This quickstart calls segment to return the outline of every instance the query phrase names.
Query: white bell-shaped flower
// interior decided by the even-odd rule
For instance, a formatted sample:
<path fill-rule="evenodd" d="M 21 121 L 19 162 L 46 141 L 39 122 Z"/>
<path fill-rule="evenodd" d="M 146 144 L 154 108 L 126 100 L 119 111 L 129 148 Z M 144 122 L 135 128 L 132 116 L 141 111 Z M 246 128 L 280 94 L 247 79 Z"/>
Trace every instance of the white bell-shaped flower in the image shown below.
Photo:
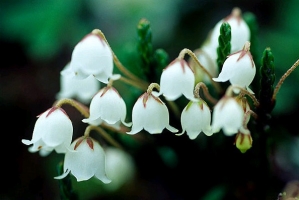
<path fill-rule="evenodd" d="M 132 114 L 132 124 L 133 122 L 132 128 L 130 132 L 126 132 L 129 134 L 135 134 L 139 132 L 143 129 L 152 134 L 157 134 L 162 132 L 164 128 L 172 132 L 177 132 L 178 130 L 173 127 L 169 125 L 169 114 L 168 109 L 165 104 L 161 100 L 161 99 L 157 97 L 152 94 L 144 93 L 144 94 L 140 96 L 136 102 L 133 107 Z"/>
<path fill-rule="evenodd" d="M 107 184 L 104 185 L 107 190 L 111 191 L 115 191 L 120 188 L 127 183 L 133 180 L 135 173 L 136 167 L 133 159 L 131 155 L 124 151 L 118 148 L 112 147 L 109 147 L 105 148 L 107 170 L 106 171 L 108 176 L 111 180 L 111 183 Z M 121 165 L 121 169 L 120 171 L 120 167 Z"/>
<path fill-rule="evenodd" d="M 201 98 L 199 102 L 192 102 L 191 100 L 183 110 L 181 114 L 182 135 L 186 130 L 188 137 L 193 140 L 194 139 L 203 131 L 205 135 L 210 136 L 213 134 L 212 129 L 210 124 L 211 122 L 211 112 L 208 106 Z"/>
<path fill-rule="evenodd" d="M 70 65 L 71 70 L 62 71 L 63 74 L 80 79 L 84 79 L 90 76 L 94 76 L 98 80 L 104 83 L 108 83 L 108 79 L 112 76 L 113 68 L 113 55 L 111 50 L 107 43 L 98 35 L 91 33 L 84 37 L 75 47 L 72 54 Z"/>
<path fill-rule="evenodd" d="M 195 82 L 195 77 L 194 73 L 186 61 L 182 59 L 176 59 L 165 68 L 162 73 L 160 80 L 160 91 L 158 95 L 163 94 L 167 100 L 172 101 L 176 100 L 178 98 L 182 95 L 184 95 L 187 99 L 196 101 L 194 97 L 193 93 Z"/>
<path fill-rule="evenodd" d="M 230 55 L 228 57 L 225 61 L 223 65 L 222 69 L 218 77 L 217 78 L 213 78 L 214 81 L 219 82 L 223 82 L 230 81 L 231 84 L 237 86 L 248 89 L 250 91 L 251 91 L 249 87 L 248 86 L 250 85 L 254 78 L 256 73 L 256 69 L 255 64 L 252 58 L 251 54 L 249 50 L 250 43 L 246 42 L 244 46 L 243 50 L 240 51 Z"/>
<path fill-rule="evenodd" d="M 240 9 L 238 8 L 234 8 L 231 14 L 218 22 L 215 26 L 212 32 L 211 37 L 211 45 L 217 49 L 218 45 L 218 38 L 220 34 L 220 28 L 223 23 L 226 22 L 230 25 L 231 29 L 231 53 L 241 50 L 245 42 L 250 40 L 250 30 L 247 24 L 242 17 L 242 13 Z"/>
<path fill-rule="evenodd" d="M 30 140 L 23 139 L 22 141 L 25 145 L 29 145 L 34 144 L 29 149 L 30 152 L 36 152 L 42 150 L 40 154 L 41 156 L 45 156 L 54 150 L 58 153 L 65 153 L 70 145 L 72 140 L 73 132 L 73 127 L 71 121 L 65 112 L 62 108 L 52 107 L 45 112 L 40 115 L 37 120 L 34 127 L 32 139 Z"/>
<path fill-rule="evenodd" d="M 217 54 L 216 49 L 215 49 L 210 45 L 205 45 L 198 49 L 194 52 L 197 58 L 200 63 L 209 73 L 212 77 L 214 77 L 218 75 L 218 66 L 216 61 L 217 57 Z M 192 68 L 193 70 L 194 68 L 196 83 L 201 82 L 210 83 L 211 81 L 210 77 L 200 68 L 196 62 L 191 59 L 189 63 Z"/>
<path fill-rule="evenodd" d="M 93 96 L 99 91 L 100 87 L 100 82 L 92 76 L 90 76 L 85 79 L 78 79 L 68 76 L 63 75 L 63 73 L 61 73 L 60 78 L 60 91 L 56 94 L 56 98 L 58 99 L 67 98 L 74 98 L 78 99 L 81 103 L 89 104 Z M 68 63 L 63 69 L 65 72 L 68 71 L 70 72 L 70 64 Z"/>
<path fill-rule="evenodd" d="M 81 120 L 84 121 L 82 122 L 88 123 L 93 125 L 98 123 L 100 119 L 108 124 L 112 125 L 117 124 L 120 120 L 124 125 L 129 126 L 131 126 L 131 123 L 127 123 L 125 122 L 126 116 L 126 106 L 124 101 L 120 95 L 115 88 L 111 86 L 106 86 L 108 87 L 103 88 L 93 97 L 91 102 L 90 105 L 90 114 L 89 118 Z"/>
<path fill-rule="evenodd" d="M 87 180 L 95 176 L 104 183 L 108 183 L 112 181 L 107 177 L 106 172 L 106 162 L 105 153 L 103 149 L 97 141 L 88 136 L 84 136 L 75 140 L 71 145 L 69 151 L 65 155 L 63 168 L 64 172 L 62 175 L 55 177 L 55 179 L 63 179 L 71 172 L 72 175 L 75 176 L 78 182 Z"/>
<path fill-rule="evenodd" d="M 243 128 L 244 115 L 244 111 L 242 107 L 237 101 L 234 97 L 228 97 L 224 96 L 226 97 L 221 98 L 214 108 L 212 118 L 213 116 L 212 126 L 212 130 L 214 133 L 218 132 L 222 129 L 225 135 L 230 136 L 237 133 L 239 130 Z"/>

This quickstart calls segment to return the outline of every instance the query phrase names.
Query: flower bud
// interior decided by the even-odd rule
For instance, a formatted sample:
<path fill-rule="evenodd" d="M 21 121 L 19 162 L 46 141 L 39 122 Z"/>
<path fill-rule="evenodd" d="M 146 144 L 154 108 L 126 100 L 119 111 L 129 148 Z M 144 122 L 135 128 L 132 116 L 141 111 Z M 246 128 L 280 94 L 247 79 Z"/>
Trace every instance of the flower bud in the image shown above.
<path fill-rule="evenodd" d="M 107 184 L 104 185 L 107 190 L 111 191 L 115 191 L 120 188 L 124 185 L 133 180 L 135 173 L 136 167 L 133 159 L 131 155 L 124 151 L 118 148 L 108 146 L 105 150 L 106 156 L 107 175 L 108 175 L 111 180 L 111 183 Z M 120 167 L 121 165 L 121 169 L 120 171 Z"/>
<path fill-rule="evenodd" d="M 240 153 L 244 153 L 252 147 L 252 143 L 253 141 L 251 135 L 252 134 L 244 134 L 240 132 L 236 135 L 235 142 L 235 144 L 237 148 L 242 152 Z"/>

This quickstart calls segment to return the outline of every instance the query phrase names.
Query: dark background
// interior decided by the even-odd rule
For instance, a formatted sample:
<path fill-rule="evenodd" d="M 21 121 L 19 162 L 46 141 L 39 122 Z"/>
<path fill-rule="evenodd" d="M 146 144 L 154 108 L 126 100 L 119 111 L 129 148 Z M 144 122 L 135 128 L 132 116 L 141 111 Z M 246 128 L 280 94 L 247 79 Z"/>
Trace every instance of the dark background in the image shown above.
<path fill-rule="evenodd" d="M 228 15 L 233 7 L 239 6 L 243 12 L 251 12 L 256 15 L 259 25 L 259 46 L 260 56 L 265 47 L 271 47 L 275 58 L 276 83 L 282 75 L 299 57 L 299 27 L 298 16 L 299 2 L 295 0 L 286 1 L 272 0 L 254 0 L 250 1 L 240 0 L 209 0 L 165 1 L 149 0 L 139 1 L 135 0 L 117 1 L 69 1 L 49 0 L 43 1 L 25 0 L 0 1 L 0 108 L 2 129 L 1 134 L 1 172 L 0 199 L 59 199 L 58 182 L 52 178 L 57 175 L 56 165 L 63 157 L 54 153 L 44 159 L 37 154 L 28 153 L 26 146 L 21 143 L 21 139 L 31 139 L 36 116 L 52 106 L 55 100 L 55 95 L 59 90 L 59 73 L 70 59 L 73 48 L 80 39 L 95 28 L 102 30 L 115 53 L 124 64 L 134 63 L 137 38 L 136 27 L 139 20 L 144 17 L 151 21 L 154 48 L 162 48 L 168 53 L 171 60 L 175 58 L 183 48 L 196 49 L 202 44 L 209 30 L 222 18 Z M 299 179 L 299 135 L 296 122 L 298 113 L 298 85 L 299 71 L 295 70 L 285 82 L 277 97 L 277 102 L 270 125 L 272 136 L 261 142 L 258 135 L 254 136 L 253 148 L 243 155 L 232 145 L 234 139 L 225 137 L 221 134 L 206 138 L 202 133 L 195 141 L 190 141 L 187 136 L 175 137 L 169 133 L 154 136 L 153 141 L 146 144 L 133 153 L 139 175 L 116 193 L 102 193 L 91 183 L 78 184 L 81 199 L 203 199 L 207 200 L 218 199 L 264 199 L 275 200 L 288 182 Z M 166 165 L 157 150 L 161 147 L 166 147 L 175 153 L 176 162 L 172 165 Z M 73 121 L 80 121 L 74 112 Z"/>

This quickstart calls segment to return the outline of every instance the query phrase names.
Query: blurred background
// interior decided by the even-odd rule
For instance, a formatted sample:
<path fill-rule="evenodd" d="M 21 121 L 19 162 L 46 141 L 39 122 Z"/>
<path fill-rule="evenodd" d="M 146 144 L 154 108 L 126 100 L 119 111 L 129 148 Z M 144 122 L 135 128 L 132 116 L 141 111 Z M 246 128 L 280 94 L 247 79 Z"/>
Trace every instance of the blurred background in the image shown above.
<path fill-rule="evenodd" d="M 265 47 L 270 47 L 274 55 L 276 72 L 276 83 L 299 57 L 299 1 L 295 0 L 282 1 L 278 0 L 166 0 L 76 0 L 46 0 L 42 1 L 30 0 L 0 0 L 0 61 L 0 107 L 2 131 L 1 161 L 1 178 L 0 199 L 60 199 L 58 181 L 52 178 L 57 175 L 56 165 L 63 160 L 63 156 L 52 153 L 47 158 L 27 152 L 28 147 L 21 143 L 21 139 L 31 139 L 36 117 L 54 104 L 56 94 L 60 89 L 60 72 L 70 60 L 73 48 L 84 36 L 96 28 L 101 29 L 115 53 L 125 66 L 136 67 L 137 23 L 144 17 L 151 23 L 153 47 L 163 49 L 168 53 L 170 61 L 176 58 L 183 48 L 194 50 L 204 42 L 208 33 L 219 20 L 230 14 L 233 7 L 240 7 L 243 13 L 250 12 L 256 16 L 258 23 L 258 50 L 260 58 Z M 285 187 L 293 181 L 299 180 L 299 136 L 297 124 L 299 92 L 298 88 L 299 70 L 295 70 L 284 83 L 277 97 L 277 101 L 270 123 L 270 136 L 259 143 L 259 134 L 253 133 L 253 147 L 243 155 L 233 144 L 234 138 L 224 137 L 222 133 L 208 137 L 202 134 L 194 140 L 189 140 L 187 136 L 175 137 L 168 132 L 152 137 L 145 133 L 141 133 L 149 142 L 130 149 L 135 168 L 134 178 L 128 179 L 123 185 L 112 190 L 93 180 L 78 183 L 74 181 L 73 186 L 78 193 L 80 199 L 88 200 L 97 199 L 201 199 L 205 200 L 228 199 L 264 199 L 275 200 L 280 192 L 285 191 Z M 75 110 L 69 109 L 68 113 L 75 124 L 80 122 L 82 118 Z M 136 99 L 125 99 L 129 111 Z M 74 125 L 74 130 L 83 133 L 80 126 Z M 173 121 L 172 126 L 180 127 L 179 122 Z M 126 90 L 119 92 L 125 96 Z M 257 59 L 257 70 L 260 61 Z M 120 164 L 119 171 L 124 168 Z"/>

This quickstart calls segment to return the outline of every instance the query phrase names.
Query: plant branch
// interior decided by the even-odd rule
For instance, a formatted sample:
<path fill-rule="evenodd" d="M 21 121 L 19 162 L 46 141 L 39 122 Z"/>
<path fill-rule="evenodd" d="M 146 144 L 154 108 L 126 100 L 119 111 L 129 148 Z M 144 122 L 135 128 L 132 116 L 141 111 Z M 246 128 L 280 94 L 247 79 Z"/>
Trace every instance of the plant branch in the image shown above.
<path fill-rule="evenodd" d="M 178 57 L 179 59 L 183 59 L 185 55 L 186 54 L 187 54 L 195 61 L 199 68 L 203 70 L 208 76 L 211 81 L 211 82 L 219 94 L 220 92 L 221 94 L 222 89 L 218 83 L 214 81 L 212 75 L 208 72 L 206 68 L 204 68 L 197 58 L 195 54 L 190 50 L 186 48 L 184 49 L 180 52 L 180 53 Z"/>
<path fill-rule="evenodd" d="M 276 96 L 283 83 L 288 76 L 296 69 L 299 64 L 299 58 L 293 65 L 290 69 L 288 69 L 286 73 L 282 76 L 275 88 L 273 93 L 272 100 L 275 100 L 276 98 Z"/>
<path fill-rule="evenodd" d="M 78 110 L 84 117 L 88 118 L 89 116 L 89 111 L 88 107 L 87 107 L 79 102 L 72 99 L 60 99 L 62 100 L 58 100 L 55 104 L 54 102 L 54 106 L 58 107 L 62 107 L 61 106 L 66 104 L 70 105 Z"/>

